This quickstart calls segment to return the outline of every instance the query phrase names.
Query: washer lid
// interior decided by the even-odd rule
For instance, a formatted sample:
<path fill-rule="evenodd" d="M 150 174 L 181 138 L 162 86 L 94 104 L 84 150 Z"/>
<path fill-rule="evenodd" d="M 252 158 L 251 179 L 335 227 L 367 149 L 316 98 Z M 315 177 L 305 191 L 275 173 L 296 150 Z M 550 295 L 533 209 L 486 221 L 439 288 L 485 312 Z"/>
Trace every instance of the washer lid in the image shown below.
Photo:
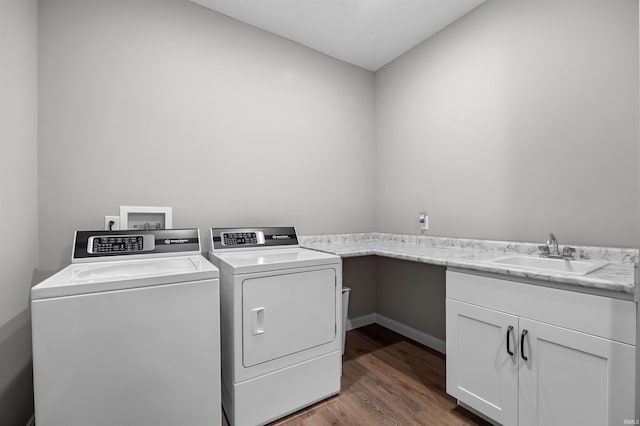
<path fill-rule="evenodd" d="M 196 256 L 186 256 L 151 259 L 127 260 L 73 264 L 69 266 L 32 288 L 31 293 L 31 300 L 39 299 L 135 288 L 166 284 L 187 282 L 218 278 L 218 269 L 200 255 Z"/>
<path fill-rule="evenodd" d="M 218 264 L 221 269 L 231 268 L 233 274 L 239 274 L 305 267 L 341 263 L 340 257 L 335 255 L 318 251 L 303 248 L 279 249 L 275 249 L 263 250 L 249 250 L 223 253 L 211 251 L 209 254 L 210 259 L 214 257 L 214 263 Z"/>

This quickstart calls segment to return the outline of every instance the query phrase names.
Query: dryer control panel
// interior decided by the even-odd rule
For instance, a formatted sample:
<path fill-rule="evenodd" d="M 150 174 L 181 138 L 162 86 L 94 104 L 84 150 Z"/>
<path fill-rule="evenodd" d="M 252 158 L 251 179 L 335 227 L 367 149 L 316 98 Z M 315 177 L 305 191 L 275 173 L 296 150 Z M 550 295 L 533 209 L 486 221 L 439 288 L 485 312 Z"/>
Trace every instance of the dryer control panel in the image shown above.
<path fill-rule="evenodd" d="M 265 242 L 264 233 L 261 231 L 257 231 L 253 232 L 221 232 L 221 241 L 224 246 L 236 246 L 253 245 L 264 244 Z"/>
<path fill-rule="evenodd" d="M 296 232 L 294 227 L 266 227 L 264 228 L 211 228 L 212 244 L 214 250 L 221 249 L 237 249 L 267 247 L 297 246 L 298 242 Z"/>

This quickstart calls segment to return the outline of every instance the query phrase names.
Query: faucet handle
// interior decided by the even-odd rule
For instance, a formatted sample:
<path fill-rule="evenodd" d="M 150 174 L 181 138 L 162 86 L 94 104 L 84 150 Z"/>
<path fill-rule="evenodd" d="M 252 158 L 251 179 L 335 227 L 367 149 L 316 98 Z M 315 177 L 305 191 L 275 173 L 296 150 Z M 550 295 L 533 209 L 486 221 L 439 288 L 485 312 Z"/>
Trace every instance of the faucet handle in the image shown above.
<path fill-rule="evenodd" d="M 540 252 L 540 256 L 542 257 L 546 257 L 550 255 L 550 251 L 549 246 L 545 245 L 538 245 L 538 248 Z"/>
<path fill-rule="evenodd" d="M 576 249 L 572 247 L 568 246 L 563 247 L 563 251 L 562 256 L 568 258 L 573 258 L 576 251 Z"/>

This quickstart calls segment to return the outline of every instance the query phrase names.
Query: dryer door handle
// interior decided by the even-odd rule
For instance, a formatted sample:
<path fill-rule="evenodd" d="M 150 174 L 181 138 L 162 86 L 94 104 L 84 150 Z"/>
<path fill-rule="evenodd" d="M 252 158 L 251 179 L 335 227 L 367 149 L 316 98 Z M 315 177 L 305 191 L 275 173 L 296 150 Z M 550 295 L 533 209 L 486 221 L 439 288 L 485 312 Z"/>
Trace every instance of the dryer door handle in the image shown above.
<path fill-rule="evenodd" d="M 262 307 L 252 309 L 252 334 L 255 335 L 264 334 L 264 319 L 265 309 L 266 308 Z"/>

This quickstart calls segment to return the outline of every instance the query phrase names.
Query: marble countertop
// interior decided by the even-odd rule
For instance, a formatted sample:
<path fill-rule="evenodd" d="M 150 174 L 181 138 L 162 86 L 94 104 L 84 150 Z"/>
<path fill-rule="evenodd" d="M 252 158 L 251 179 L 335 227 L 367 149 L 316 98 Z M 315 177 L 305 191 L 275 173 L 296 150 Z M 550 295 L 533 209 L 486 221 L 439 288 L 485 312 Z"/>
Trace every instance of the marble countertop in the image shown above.
<path fill-rule="evenodd" d="M 361 234 L 347 234 L 299 236 L 300 246 L 332 253 L 344 257 L 375 255 L 450 267 L 462 268 L 569 285 L 629 294 L 634 295 L 634 263 L 638 261 L 638 249 L 595 247 L 587 246 L 581 247 L 581 259 L 596 260 L 607 260 L 609 264 L 589 274 L 579 275 L 556 272 L 539 271 L 525 268 L 500 266 L 486 261 L 511 254 L 538 256 L 537 244 L 527 243 L 435 237 L 377 233 L 365 233 Z"/>

